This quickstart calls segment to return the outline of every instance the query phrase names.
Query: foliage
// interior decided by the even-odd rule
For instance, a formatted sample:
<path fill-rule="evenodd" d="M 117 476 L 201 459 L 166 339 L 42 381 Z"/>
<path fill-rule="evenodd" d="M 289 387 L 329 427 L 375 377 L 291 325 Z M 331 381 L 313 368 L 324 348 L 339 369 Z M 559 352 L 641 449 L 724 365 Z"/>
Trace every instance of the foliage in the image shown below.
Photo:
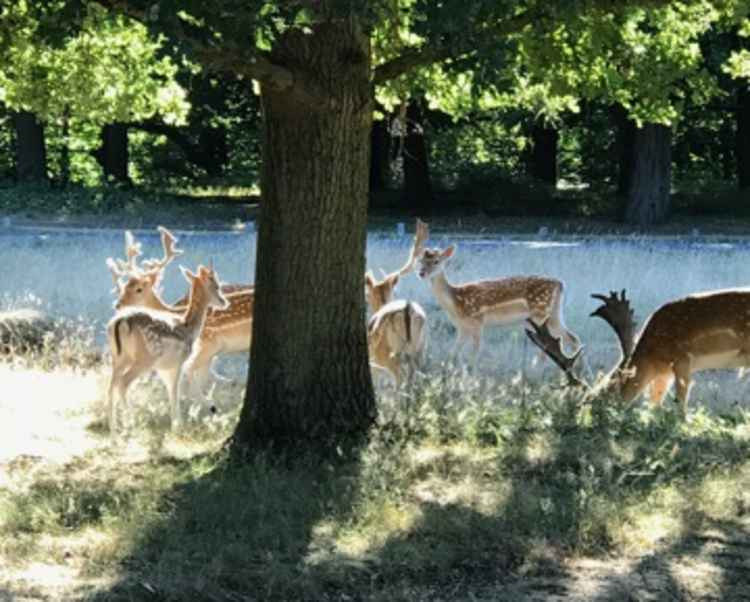
<path fill-rule="evenodd" d="M 63 6 L 58 2 L 48 5 L 48 13 L 37 19 L 33 8 L 25 0 L 11 5 L 5 3 L 1 17 L 4 24 L 3 59 L 0 71 L 0 99 L 10 108 L 31 111 L 44 120 L 60 120 L 64 114 L 98 125 L 149 117 L 159 112 L 165 121 L 175 123 L 182 121 L 188 109 L 183 91 L 174 80 L 176 66 L 167 56 L 158 56 L 163 40 L 149 38 L 145 27 L 120 16 L 114 16 L 94 4 L 88 6 L 77 30 L 55 41 L 44 38 L 45 18 L 54 19 Z"/>

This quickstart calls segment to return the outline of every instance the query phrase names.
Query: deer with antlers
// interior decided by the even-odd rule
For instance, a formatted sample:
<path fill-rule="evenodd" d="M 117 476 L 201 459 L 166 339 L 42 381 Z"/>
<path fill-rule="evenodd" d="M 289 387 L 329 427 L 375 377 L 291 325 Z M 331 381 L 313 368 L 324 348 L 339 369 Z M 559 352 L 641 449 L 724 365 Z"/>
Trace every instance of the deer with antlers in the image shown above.
<path fill-rule="evenodd" d="M 184 312 L 177 314 L 170 312 L 157 312 L 141 308 L 129 308 L 118 312 L 110 321 L 107 327 L 107 334 L 112 356 L 112 371 L 108 391 L 109 418 L 110 432 L 115 433 L 117 426 L 117 402 L 125 403 L 128 389 L 132 382 L 143 374 L 156 370 L 167 387 L 171 408 L 172 428 L 179 426 L 182 416 L 179 405 L 180 395 L 180 382 L 183 366 L 190 354 L 194 343 L 201 333 L 209 308 L 223 309 L 229 305 L 221 290 L 214 269 L 198 266 L 197 275 L 182 267 L 183 274 L 190 285 L 189 302 Z"/>
<path fill-rule="evenodd" d="M 604 379 L 593 388 L 573 374 L 577 356 L 568 357 L 562 351 L 559 339 L 550 333 L 546 325 L 536 326 L 529 336 L 567 374 L 569 383 L 584 385 L 594 393 L 613 390 L 626 402 L 632 401 L 649 389 L 649 395 L 653 404 L 660 406 L 671 383 L 675 383 L 676 396 L 681 405 L 682 413 L 686 412 L 693 373 L 707 370 L 744 368 L 750 366 L 750 289 L 730 289 L 695 294 L 666 303 L 651 314 L 640 333 L 636 337 L 636 325 L 631 307 L 624 290 L 619 295 L 613 291 L 609 296 L 591 295 L 604 303 L 590 315 L 604 319 L 614 330 L 620 345 L 621 357 L 617 364 Z"/>
<path fill-rule="evenodd" d="M 402 360 L 407 359 L 410 375 L 413 370 L 414 362 L 422 355 L 426 342 L 426 313 L 418 303 L 408 300 L 393 300 L 394 291 L 400 277 L 412 271 L 428 237 L 427 225 L 418 219 L 413 245 L 408 260 L 400 269 L 388 274 L 379 282 L 370 271 L 365 276 L 366 296 L 369 307 L 374 312 L 368 323 L 368 341 L 371 365 L 374 369 L 386 372 L 393 378 L 398 387 L 402 381 Z"/>
<path fill-rule="evenodd" d="M 221 290 L 228 302 L 228 307 L 221 309 L 210 309 L 204 326 L 194 345 L 193 353 L 186 364 L 186 375 L 193 390 L 204 391 L 210 375 L 213 360 L 218 354 L 248 351 L 251 343 L 253 311 L 254 305 L 254 287 L 250 285 L 232 285 L 222 284 Z M 115 305 L 116 310 L 126 307 L 143 307 L 178 315 L 185 311 L 188 301 L 187 296 L 171 305 L 163 301 L 158 291 L 165 268 L 184 251 L 176 247 L 177 240 L 169 230 L 159 226 L 164 254 L 163 258 L 143 261 L 140 267 L 135 259 L 140 255 L 140 243 L 136 243 L 131 233 L 126 231 L 126 249 L 127 263 L 109 258 L 107 264 L 115 281 L 118 298 Z M 213 376 L 218 380 L 227 380 L 214 372 Z"/>
<path fill-rule="evenodd" d="M 457 331 L 454 355 L 458 356 L 466 342 L 472 341 L 474 364 L 476 364 L 484 328 L 491 325 L 502 325 L 529 320 L 537 324 L 547 323 L 550 330 L 561 337 L 576 350 L 581 346 L 578 337 L 565 326 L 562 314 L 564 285 L 562 281 L 545 276 L 516 276 L 471 282 L 460 285 L 453 285 L 446 278 L 444 268 L 455 253 L 455 245 L 443 249 L 424 249 L 418 261 L 420 278 L 429 280 L 433 293 L 439 304 L 446 312 Z"/>

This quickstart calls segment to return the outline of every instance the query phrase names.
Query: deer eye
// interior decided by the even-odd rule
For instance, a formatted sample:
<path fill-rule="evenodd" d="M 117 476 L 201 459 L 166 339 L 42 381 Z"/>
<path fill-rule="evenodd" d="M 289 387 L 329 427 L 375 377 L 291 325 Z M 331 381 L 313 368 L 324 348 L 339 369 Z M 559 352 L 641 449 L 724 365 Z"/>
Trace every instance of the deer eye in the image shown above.
<path fill-rule="evenodd" d="M 136 293 L 140 294 L 140 292 L 141 294 L 143 289 L 139 287 L 139 288 L 136 289 Z"/>

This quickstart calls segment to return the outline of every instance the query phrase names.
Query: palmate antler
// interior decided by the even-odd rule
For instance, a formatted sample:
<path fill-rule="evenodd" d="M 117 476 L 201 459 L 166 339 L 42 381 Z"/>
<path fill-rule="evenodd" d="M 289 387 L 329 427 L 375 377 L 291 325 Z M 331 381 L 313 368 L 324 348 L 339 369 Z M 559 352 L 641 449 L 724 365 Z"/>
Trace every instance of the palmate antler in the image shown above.
<path fill-rule="evenodd" d="M 592 294 L 591 297 L 600 300 L 604 303 L 589 315 L 593 317 L 599 317 L 607 322 L 615 332 L 618 338 L 623 356 L 620 365 L 625 365 L 629 360 L 635 347 L 636 327 L 634 312 L 626 296 L 626 292 L 623 288 L 619 295 L 616 291 L 611 291 L 609 297 L 602 294 Z"/>
<path fill-rule="evenodd" d="M 568 356 L 563 352 L 562 345 L 562 339 L 551 334 L 548 327 L 548 318 L 544 323 L 540 325 L 529 319 L 526 321 L 531 325 L 532 329 L 527 328 L 526 333 L 530 340 L 543 351 L 566 375 L 569 386 L 577 386 L 589 389 L 588 383 L 582 379 L 575 373 L 574 368 L 576 363 L 583 351 L 583 346 L 580 347 L 573 356 Z"/>
<path fill-rule="evenodd" d="M 626 295 L 625 288 L 619 294 L 612 290 L 608 296 L 601 294 L 591 294 L 593 298 L 600 300 L 604 303 L 589 315 L 599 317 L 608 323 L 616 333 L 622 352 L 622 358 L 617 368 L 618 372 L 626 369 L 630 360 L 635 347 L 636 327 L 634 312 Z M 534 330 L 526 329 L 527 336 L 565 373 L 570 386 L 583 386 L 590 392 L 595 390 L 574 372 L 573 368 L 582 351 L 582 347 L 572 356 L 566 356 L 562 349 L 561 339 L 552 336 L 545 321 L 541 326 L 527 319 Z"/>

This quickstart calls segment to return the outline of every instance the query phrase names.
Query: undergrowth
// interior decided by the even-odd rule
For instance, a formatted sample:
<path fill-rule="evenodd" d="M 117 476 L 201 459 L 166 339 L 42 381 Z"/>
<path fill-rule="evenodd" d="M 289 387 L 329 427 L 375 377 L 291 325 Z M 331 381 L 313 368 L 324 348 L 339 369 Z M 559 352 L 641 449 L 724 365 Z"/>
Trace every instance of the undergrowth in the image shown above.
<path fill-rule="evenodd" d="M 413 390 L 382 395 L 380 418 L 363 450 L 341 467 L 327 464 L 313 454 L 282 464 L 262 454 L 237 464 L 220 447 L 234 424 L 228 420 L 218 431 L 197 426 L 178 440 L 180 454 L 158 444 L 140 461 L 124 461 L 119 444 L 107 444 L 62 466 L 20 459 L 5 466 L 8 481 L 0 487 L 0 564 L 22 566 L 35 562 L 72 565 L 82 577 L 109 575 L 109 583 L 86 598 L 105 600 L 160 599 L 238 599 L 247 595 L 263 600 L 326 599 L 406 600 L 431 588 L 461 597 L 462 588 L 497 583 L 516 574 L 558 576 L 565 558 L 660 549 L 708 521 L 731 521 L 750 508 L 749 419 L 744 409 L 716 415 L 703 411 L 697 398 L 686 420 L 671 408 L 624 407 L 605 397 L 584 405 L 575 391 L 490 380 L 444 371 L 415 383 Z"/>

